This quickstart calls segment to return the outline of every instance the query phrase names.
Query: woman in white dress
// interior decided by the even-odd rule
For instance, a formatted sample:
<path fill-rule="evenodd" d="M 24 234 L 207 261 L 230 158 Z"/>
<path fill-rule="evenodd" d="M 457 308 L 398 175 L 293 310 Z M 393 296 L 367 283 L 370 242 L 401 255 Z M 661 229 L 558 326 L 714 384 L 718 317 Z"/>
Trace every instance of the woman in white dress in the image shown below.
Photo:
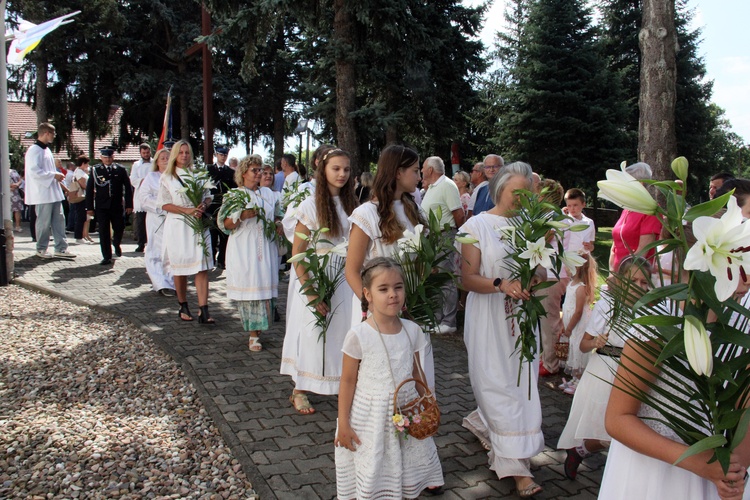
<path fill-rule="evenodd" d="M 391 257 L 398 251 L 397 240 L 403 236 L 405 230 L 414 231 L 415 226 L 426 221 L 411 193 L 416 192 L 420 177 L 419 156 L 413 149 L 398 145 L 387 146 L 381 153 L 371 193 L 371 200 L 359 206 L 350 216 L 351 228 L 345 268 L 346 279 L 354 293 L 351 327 L 362 321 L 361 303 L 362 289 L 361 270 L 368 261 L 375 257 Z M 434 370 L 434 360 L 431 344 L 428 339 L 425 349 L 420 355 L 424 365 L 424 369 L 430 388 L 435 391 Z"/>
<path fill-rule="evenodd" d="M 170 154 L 169 150 L 163 148 L 158 151 L 154 157 L 152 170 L 141 181 L 137 194 L 140 205 L 146 213 L 147 244 L 145 251 L 145 264 L 147 273 L 151 281 L 154 290 L 164 296 L 171 297 L 175 295 L 175 290 L 174 278 L 170 267 L 164 259 L 164 227 L 166 214 L 157 204 L 161 176 L 166 171 Z"/>
<path fill-rule="evenodd" d="M 269 188 L 260 186 L 263 164 L 262 158 L 257 154 L 242 158 L 235 172 L 235 181 L 239 187 L 225 195 L 224 202 L 218 213 L 219 227 L 229 234 L 226 256 L 227 277 L 226 281 L 227 297 L 237 301 L 244 330 L 249 332 L 248 349 L 253 352 L 261 352 L 260 333 L 270 328 L 274 322 L 275 301 L 278 296 L 278 250 L 275 240 L 278 235 L 276 224 L 276 216 L 280 211 L 277 199 Z M 227 204 L 233 197 L 235 191 L 244 193 L 250 200 L 243 210 L 237 209 Z M 274 237 L 269 237 L 267 230 L 272 226 Z"/>
<path fill-rule="evenodd" d="M 300 285 L 294 288 L 298 296 L 291 302 L 282 356 L 281 373 L 291 375 L 296 385 L 290 400 L 297 411 L 302 414 L 310 414 L 315 412 L 305 392 L 329 395 L 338 394 L 342 359 L 341 350 L 345 334 L 351 325 L 352 290 L 344 280 L 338 287 L 332 299 L 331 310 L 321 303 L 317 308 L 322 314 L 334 314 L 327 331 L 325 347 L 320 337 L 320 329 L 314 327 L 315 318 L 307 303 L 314 297 L 301 294 L 300 287 L 310 280 L 301 263 L 295 263 L 294 269 Z M 356 207 L 356 201 L 349 154 L 341 149 L 330 149 L 322 158 L 316 171 L 316 185 L 324 188 L 316 189 L 314 196 L 309 197 L 300 204 L 293 216 L 297 221 L 293 243 L 292 256 L 307 250 L 308 241 L 298 235 L 310 236 L 311 231 L 325 227 L 331 230 L 323 236 L 335 246 L 348 240 L 350 225 L 348 218 Z M 343 266 L 343 258 L 335 255 L 331 261 L 332 265 Z"/>
<path fill-rule="evenodd" d="M 193 153 L 190 145 L 185 139 L 175 143 L 171 151 L 166 170 L 161 177 L 157 206 L 167 213 L 164 225 L 164 261 L 169 263 L 172 269 L 177 296 L 180 307 L 178 318 L 183 321 L 193 321 L 187 302 L 187 277 L 194 274 L 200 312 L 198 318 L 200 324 L 215 324 L 208 312 L 208 295 L 209 291 L 208 272 L 213 266 L 210 235 L 208 229 L 201 235 L 196 234 L 186 221 L 184 216 L 202 217 L 212 198 L 209 188 L 204 190 L 204 200 L 196 208 L 183 192 L 184 183 L 181 179 L 193 166 Z"/>
<path fill-rule="evenodd" d="M 494 202 L 494 208 L 473 217 L 459 230 L 479 241 L 473 244 L 462 244 L 462 285 L 468 291 L 464 332 L 472 388 L 479 407 L 464 420 L 464 426 L 473 431 L 489 448 L 489 464 L 500 479 L 512 475 L 520 497 L 530 497 L 542 491 L 541 487 L 533 481 L 529 459 L 543 450 L 544 442 L 541 426 L 541 409 L 537 385 L 537 372 L 530 378 L 527 371 L 539 366 L 536 361 L 522 364 L 523 373 L 518 377 L 519 364 L 515 346 L 517 332 L 514 319 L 508 317 L 518 300 L 528 300 L 530 296 L 528 290 L 523 290 L 519 281 L 509 279 L 511 274 L 505 262 L 510 249 L 501 239 L 497 229 L 510 225 L 510 217 L 518 204 L 514 190 L 531 188 L 532 172 L 528 164 L 517 162 L 507 166 L 490 181 L 489 192 Z"/>

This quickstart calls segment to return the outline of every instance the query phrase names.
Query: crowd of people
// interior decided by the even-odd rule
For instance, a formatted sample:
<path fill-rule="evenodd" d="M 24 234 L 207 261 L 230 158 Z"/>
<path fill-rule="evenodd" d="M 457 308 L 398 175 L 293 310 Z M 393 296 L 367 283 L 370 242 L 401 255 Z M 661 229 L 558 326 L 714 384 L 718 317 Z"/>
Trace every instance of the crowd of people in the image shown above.
<path fill-rule="evenodd" d="M 529 461 L 545 447 L 537 379 L 565 371 L 561 390 L 573 396 L 572 410 L 557 447 L 566 451 L 565 475 L 576 480 L 578 467 L 587 456 L 609 448 L 601 498 L 743 498 L 746 463 L 737 458 L 726 475 L 718 465 L 691 460 L 671 465 L 687 445 L 655 423 L 649 409 L 623 390 L 611 391 L 626 340 L 609 332 L 613 298 L 607 290 L 625 276 L 643 292 L 666 278 L 655 274 L 653 245 L 662 229 L 657 217 L 624 210 L 613 230 L 609 282 L 601 287 L 596 303 L 597 267 L 593 255 L 596 228 L 585 214 L 586 194 L 574 187 L 565 191 L 556 181 L 541 179 L 526 162 L 505 163 L 500 155 L 490 154 L 467 171 L 448 175 L 444 162 L 434 155 L 421 162 L 416 150 L 394 144 L 382 150 L 374 173 L 355 179 L 348 152 L 325 144 L 314 152 L 309 180 L 292 155 L 283 155 L 274 169 L 255 154 L 227 164 L 227 149 L 217 148 L 217 161 L 206 169 L 212 182 L 198 188 L 198 198 L 188 196 L 194 177 L 194 154 L 187 140 L 157 151 L 152 160 L 150 146 L 141 145 L 141 161 L 128 172 L 114 162 L 112 148 L 101 149 L 101 165 L 89 166 L 89 158 L 80 157 L 70 183 L 64 184 L 48 146 L 54 137 L 54 126 L 41 124 L 38 141 L 26 155 L 25 202 L 35 207 L 37 256 L 73 259 L 67 247 L 62 202 L 66 197 L 76 207 L 75 240 L 89 241 L 91 219 L 97 221 L 103 266 L 120 256 L 125 214 L 136 211 L 135 233 L 154 291 L 178 298 L 178 321 L 194 321 L 187 300 L 187 277 L 194 276 L 201 325 L 215 324 L 208 310 L 210 269 L 225 270 L 227 296 L 236 303 L 250 353 L 262 352 L 261 335 L 278 320 L 276 300 L 286 258 L 307 252 L 315 234 L 325 231 L 325 241 L 314 250 L 322 255 L 345 247 L 346 255 L 328 260 L 331 273 L 342 273 L 341 282 L 327 303 L 304 260 L 292 259 L 280 372 L 293 379 L 289 402 L 301 416 L 316 412 L 309 395 L 338 395 L 339 405 L 335 443 L 338 498 L 417 498 L 423 491 L 440 494 L 444 479 L 434 439 L 403 439 L 391 406 L 395 395 L 400 405 L 435 389 L 435 360 L 429 333 L 448 335 L 458 330 L 457 307 L 464 307 L 463 335 L 468 355 L 468 370 L 477 407 L 462 421 L 487 450 L 489 467 L 500 478 L 513 478 L 519 497 L 532 497 L 544 489 L 534 478 Z M 519 189 L 538 193 L 551 203 L 562 205 L 571 223 L 586 229 L 564 232 L 563 249 L 580 254 L 584 263 L 572 274 L 542 273 L 538 279 L 551 281 L 543 301 L 547 315 L 539 328 L 540 357 L 533 365 L 510 362 L 516 349 L 516 309 L 532 292 L 511 274 L 510 248 L 497 234 L 511 223 L 519 204 Z M 431 333 L 403 317 L 405 298 L 404 269 L 393 259 L 406 232 L 415 232 L 432 212 L 453 236 L 466 235 L 444 269 L 459 277 L 444 286 L 436 300 L 437 327 Z M 711 179 L 711 198 L 733 190 L 744 215 L 750 213 L 750 182 L 722 174 Z M 637 179 L 651 178 L 650 166 L 637 162 L 626 170 Z M 425 386 L 410 383 L 403 392 L 395 390 L 403 380 L 421 378 Z M 315 325 L 315 313 L 328 318 L 325 332 Z M 54 255 L 46 253 L 51 233 L 55 243 Z M 215 228 L 194 224 L 207 219 L 215 220 Z M 740 299 L 748 289 L 743 281 L 735 294 Z"/>

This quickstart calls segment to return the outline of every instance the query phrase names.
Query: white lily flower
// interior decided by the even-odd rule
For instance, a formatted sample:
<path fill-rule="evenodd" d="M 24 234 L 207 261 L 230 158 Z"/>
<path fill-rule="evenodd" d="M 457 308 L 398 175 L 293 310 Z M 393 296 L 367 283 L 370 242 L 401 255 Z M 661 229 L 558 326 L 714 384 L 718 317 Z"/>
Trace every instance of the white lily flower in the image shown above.
<path fill-rule="evenodd" d="M 423 224 L 419 224 L 415 226 L 414 232 L 408 230 L 404 230 L 403 237 L 398 240 L 398 244 L 399 248 L 405 250 L 410 249 L 419 250 L 421 247 L 421 234 L 423 230 Z"/>
<path fill-rule="evenodd" d="M 684 329 L 684 338 L 685 348 L 689 364 L 696 374 L 701 375 L 710 376 L 713 368 L 713 352 L 709 336 L 702 322 L 697 318 L 691 315 L 685 316 Z"/>
<path fill-rule="evenodd" d="M 680 156 L 672 161 L 671 166 L 672 171 L 674 172 L 678 179 L 685 181 L 687 178 L 689 165 L 688 161 L 684 156 Z"/>
<path fill-rule="evenodd" d="M 203 187 L 205 188 L 203 189 L 213 189 L 217 186 L 210 180 L 206 180 L 206 181 Z"/>
<path fill-rule="evenodd" d="M 577 252 L 571 251 L 564 251 L 560 258 L 563 264 L 571 275 L 575 274 L 576 269 L 585 263 L 586 259 Z"/>
<path fill-rule="evenodd" d="M 555 254 L 555 250 L 547 246 L 546 242 L 544 237 L 540 237 L 536 242 L 528 242 L 527 249 L 518 255 L 521 258 L 529 260 L 531 269 L 540 265 L 547 269 L 551 269 L 553 265 L 550 257 Z"/>
<path fill-rule="evenodd" d="M 709 271 L 716 280 L 714 288 L 718 300 L 723 301 L 728 299 L 735 291 L 741 276 L 745 272 L 743 266 L 750 263 L 750 224 L 744 223 L 741 210 L 738 205 L 735 197 L 728 197 L 727 210 L 719 219 L 705 216 L 697 218 L 693 223 L 693 232 L 697 240 L 687 253 L 684 264 L 685 270 Z"/>
<path fill-rule="evenodd" d="M 619 170 L 610 169 L 606 171 L 607 180 L 596 182 L 599 189 L 598 197 L 608 200 L 621 207 L 635 212 L 650 215 L 658 214 L 658 206 L 656 202 L 642 183 L 626 172 Z"/>
<path fill-rule="evenodd" d="M 331 253 L 341 256 L 346 257 L 347 253 L 348 245 L 348 241 L 344 241 L 340 243 L 331 248 Z"/>

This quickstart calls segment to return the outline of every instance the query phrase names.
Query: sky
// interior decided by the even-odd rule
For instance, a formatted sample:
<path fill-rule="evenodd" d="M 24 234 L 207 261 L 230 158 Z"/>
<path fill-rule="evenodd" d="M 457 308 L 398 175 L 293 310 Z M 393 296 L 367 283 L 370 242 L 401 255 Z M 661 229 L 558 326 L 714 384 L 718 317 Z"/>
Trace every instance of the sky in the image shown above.
<path fill-rule="evenodd" d="M 750 2 L 746 0 L 688 0 L 688 7 L 694 10 L 693 28 L 702 28 L 702 41 L 699 46 L 699 54 L 704 57 L 707 70 L 707 78 L 714 81 L 712 100 L 723 109 L 732 126 L 732 130 L 743 138 L 746 144 L 750 143 L 750 56 L 747 21 L 750 17 Z M 491 46 L 494 42 L 494 34 L 504 28 L 505 0 L 495 0 L 487 14 L 481 37 L 486 46 Z M 466 4 L 477 5 L 480 0 L 468 0 Z"/>

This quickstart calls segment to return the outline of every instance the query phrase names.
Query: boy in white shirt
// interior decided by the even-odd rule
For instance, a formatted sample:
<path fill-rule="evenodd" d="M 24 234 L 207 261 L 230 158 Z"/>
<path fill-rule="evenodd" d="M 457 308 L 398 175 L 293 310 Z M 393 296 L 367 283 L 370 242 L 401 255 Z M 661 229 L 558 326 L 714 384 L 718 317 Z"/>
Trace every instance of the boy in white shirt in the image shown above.
<path fill-rule="evenodd" d="M 578 232 L 569 231 L 565 233 L 564 247 L 566 251 L 572 251 L 577 252 L 583 250 L 590 253 L 594 249 L 595 231 L 595 226 L 594 221 L 583 214 L 583 210 L 586 205 L 585 194 L 583 191 L 577 188 L 572 188 L 565 193 L 566 212 L 573 220 L 573 224 L 586 224 L 589 226 L 586 230 Z"/>

